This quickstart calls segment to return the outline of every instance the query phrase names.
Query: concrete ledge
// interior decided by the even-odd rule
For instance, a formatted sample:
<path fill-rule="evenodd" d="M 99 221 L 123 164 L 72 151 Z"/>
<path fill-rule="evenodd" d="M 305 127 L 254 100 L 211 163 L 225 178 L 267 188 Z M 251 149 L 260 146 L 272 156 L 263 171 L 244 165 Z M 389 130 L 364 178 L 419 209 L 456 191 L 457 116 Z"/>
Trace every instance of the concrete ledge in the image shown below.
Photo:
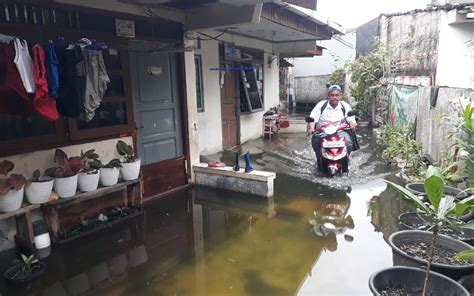
<path fill-rule="evenodd" d="M 202 185 L 229 190 L 234 191 L 268 197 L 274 196 L 274 179 L 276 178 L 276 174 L 271 172 L 257 171 L 255 170 L 249 173 L 245 173 L 243 168 L 238 172 L 233 171 L 232 167 L 209 168 L 206 163 L 199 163 L 201 164 L 194 165 L 193 168 L 195 175 L 195 181 L 197 185 Z"/>

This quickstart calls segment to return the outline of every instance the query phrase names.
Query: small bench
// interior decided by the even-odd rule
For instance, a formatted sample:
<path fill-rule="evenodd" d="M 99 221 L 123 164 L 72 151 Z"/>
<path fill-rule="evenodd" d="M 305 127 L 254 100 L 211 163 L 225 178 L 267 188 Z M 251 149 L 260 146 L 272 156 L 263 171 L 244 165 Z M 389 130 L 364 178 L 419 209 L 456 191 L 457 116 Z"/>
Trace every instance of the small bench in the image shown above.
<path fill-rule="evenodd" d="M 195 181 L 197 185 L 201 185 L 245 193 L 268 197 L 272 197 L 274 194 L 274 179 L 276 178 L 276 174 L 272 172 L 259 171 L 255 170 L 249 173 L 245 173 L 243 168 L 239 172 L 234 171 L 232 167 L 210 167 L 205 163 L 199 163 L 201 164 L 194 165 L 193 168 L 195 175 Z"/>

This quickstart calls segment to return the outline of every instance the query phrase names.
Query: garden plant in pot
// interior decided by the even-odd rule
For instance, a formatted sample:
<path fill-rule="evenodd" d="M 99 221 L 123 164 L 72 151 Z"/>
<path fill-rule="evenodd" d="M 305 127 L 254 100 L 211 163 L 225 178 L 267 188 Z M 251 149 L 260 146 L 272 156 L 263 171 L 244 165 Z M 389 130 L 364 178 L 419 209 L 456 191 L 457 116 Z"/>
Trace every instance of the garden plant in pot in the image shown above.
<path fill-rule="evenodd" d="M 119 168 L 123 167 L 122 166 L 121 163 L 119 159 L 112 159 L 110 162 L 105 165 L 101 165 L 100 180 L 100 184 L 103 186 L 112 186 L 116 184 L 117 184 L 119 177 L 119 172 L 120 174 Z"/>
<path fill-rule="evenodd" d="M 27 180 L 20 174 L 12 174 L 8 177 L 8 173 L 14 169 L 14 165 L 11 161 L 5 160 L 0 163 L 0 175 L 4 175 L 6 178 L 0 178 L 0 212 L 9 212 L 14 211 L 20 208 L 23 200 L 24 190 L 24 186 Z"/>
<path fill-rule="evenodd" d="M 61 149 L 56 149 L 55 153 L 54 162 L 58 164 L 58 167 L 49 168 L 44 172 L 49 176 L 55 178 L 54 183 L 54 190 L 60 198 L 68 198 L 73 196 L 76 194 L 78 179 L 78 173 L 82 166 L 82 159 L 80 156 L 72 157 L 68 158 L 67 154 Z"/>
<path fill-rule="evenodd" d="M 474 271 L 474 265 L 472 262 L 459 260 L 455 254 L 467 250 L 472 250 L 472 247 L 463 242 L 447 236 L 439 234 L 440 229 L 447 225 L 451 226 L 456 217 L 459 217 L 471 209 L 474 198 L 469 198 L 457 202 L 452 196 L 443 196 L 444 184 L 440 169 L 435 167 L 430 166 L 427 171 L 424 186 L 428 196 L 429 203 L 425 204 L 415 195 L 402 186 L 389 181 L 384 181 L 394 188 L 414 207 L 423 212 L 424 215 L 430 216 L 433 222 L 426 231 L 411 230 L 396 232 L 390 236 L 389 243 L 393 251 L 395 265 L 420 266 L 426 266 L 424 281 L 421 289 L 421 282 L 416 285 L 408 278 L 407 289 L 411 287 L 410 291 L 405 292 L 419 293 L 423 290 L 423 296 L 428 294 L 432 286 L 432 282 L 437 280 L 436 278 L 430 279 L 430 272 L 432 268 L 437 271 L 448 275 L 457 277 L 464 272 L 468 273 Z M 463 225 L 463 227 L 470 227 L 470 225 Z"/>
<path fill-rule="evenodd" d="M 81 168 L 78 175 L 78 185 L 79 191 L 83 192 L 87 192 L 96 190 L 98 186 L 99 182 L 100 174 L 100 169 L 102 165 L 99 159 L 99 154 L 95 153 L 95 149 L 92 149 L 85 152 L 81 151 L 81 160 L 82 158 Z"/>
<path fill-rule="evenodd" d="M 119 140 L 116 146 L 118 153 L 125 159 L 122 163 L 122 168 L 120 169 L 123 180 L 134 180 L 138 178 L 140 172 L 141 160 L 136 157 L 132 146 L 127 144 L 123 141 Z"/>
<path fill-rule="evenodd" d="M 41 176 L 41 172 L 38 169 L 33 172 L 31 179 L 26 182 L 25 190 L 25 194 L 27 199 L 30 204 L 40 204 L 48 202 L 53 188 L 54 180 L 53 178 L 46 176 Z"/>
<path fill-rule="evenodd" d="M 26 283 L 38 278 L 44 273 L 46 266 L 43 262 L 41 262 L 33 255 L 27 256 L 21 253 L 21 260 L 15 260 L 14 265 L 7 269 L 4 274 L 5 278 L 9 281 L 15 284 L 21 284 Z"/>

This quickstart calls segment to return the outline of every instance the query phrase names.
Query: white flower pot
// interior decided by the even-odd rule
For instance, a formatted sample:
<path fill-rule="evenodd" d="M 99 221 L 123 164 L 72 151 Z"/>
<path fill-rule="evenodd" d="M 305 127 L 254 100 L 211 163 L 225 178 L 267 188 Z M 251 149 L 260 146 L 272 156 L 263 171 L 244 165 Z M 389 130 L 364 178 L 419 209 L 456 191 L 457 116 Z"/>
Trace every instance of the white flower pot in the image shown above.
<path fill-rule="evenodd" d="M 31 204 L 40 204 L 48 202 L 53 188 L 54 180 L 55 179 L 52 179 L 47 181 L 41 182 L 33 182 L 28 186 L 25 187 L 25 193 L 27 201 Z"/>
<path fill-rule="evenodd" d="M 112 186 L 116 184 L 117 184 L 120 172 L 118 168 L 103 168 L 101 169 L 100 178 L 100 184 L 103 186 Z"/>
<path fill-rule="evenodd" d="M 51 244 L 50 236 L 48 232 L 37 235 L 37 236 L 34 237 L 34 242 L 36 250 L 37 249 L 43 249 L 49 247 Z"/>
<path fill-rule="evenodd" d="M 96 190 L 98 186 L 99 182 L 100 174 L 100 170 L 95 173 L 91 174 L 83 173 L 79 173 L 78 176 L 78 185 L 79 191 L 83 192 L 87 192 Z"/>
<path fill-rule="evenodd" d="M 17 210 L 21 207 L 23 199 L 24 191 L 24 186 L 19 190 L 10 190 L 7 194 L 3 195 L 0 195 L 0 212 L 9 212 Z"/>
<path fill-rule="evenodd" d="M 141 161 L 142 160 L 138 159 L 134 162 L 130 163 L 122 163 L 122 168 L 120 169 L 121 173 L 123 179 L 127 181 L 131 180 L 135 180 L 138 179 L 140 171 Z"/>
<path fill-rule="evenodd" d="M 76 175 L 69 177 L 60 178 L 56 178 L 54 182 L 54 190 L 58 195 L 61 198 L 68 198 L 74 196 L 76 193 L 78 180 L 78 176 L 76 173 Z"/>

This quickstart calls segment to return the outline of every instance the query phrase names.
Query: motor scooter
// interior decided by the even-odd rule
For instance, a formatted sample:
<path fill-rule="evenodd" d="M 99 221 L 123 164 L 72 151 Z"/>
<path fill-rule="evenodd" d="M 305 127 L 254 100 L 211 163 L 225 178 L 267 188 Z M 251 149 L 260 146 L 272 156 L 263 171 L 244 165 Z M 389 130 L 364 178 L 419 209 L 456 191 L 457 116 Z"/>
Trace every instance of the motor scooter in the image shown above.
<path fill-rule="evenodd" d="M 346 141 L 343 136 L 338 134 L 339 131 L 350 131 L 350 126 L 346 119 L 349 117 L 358 115 L 358 110 L 352 110 L 347 113 L 347 117 L 344 117 L 339 123 L 330 123 L 316 128 L 314 132 L 322 136 L 320 140 L 322 159 L 318 159 L 318 168 L 329 177 L 333 177 L 337 175 L 342 176 L 343 173 L 349 173 L 349 154 Z M 314 118 L 308 116 L 304 119 L 308 123 L 314 122 Z"/>

